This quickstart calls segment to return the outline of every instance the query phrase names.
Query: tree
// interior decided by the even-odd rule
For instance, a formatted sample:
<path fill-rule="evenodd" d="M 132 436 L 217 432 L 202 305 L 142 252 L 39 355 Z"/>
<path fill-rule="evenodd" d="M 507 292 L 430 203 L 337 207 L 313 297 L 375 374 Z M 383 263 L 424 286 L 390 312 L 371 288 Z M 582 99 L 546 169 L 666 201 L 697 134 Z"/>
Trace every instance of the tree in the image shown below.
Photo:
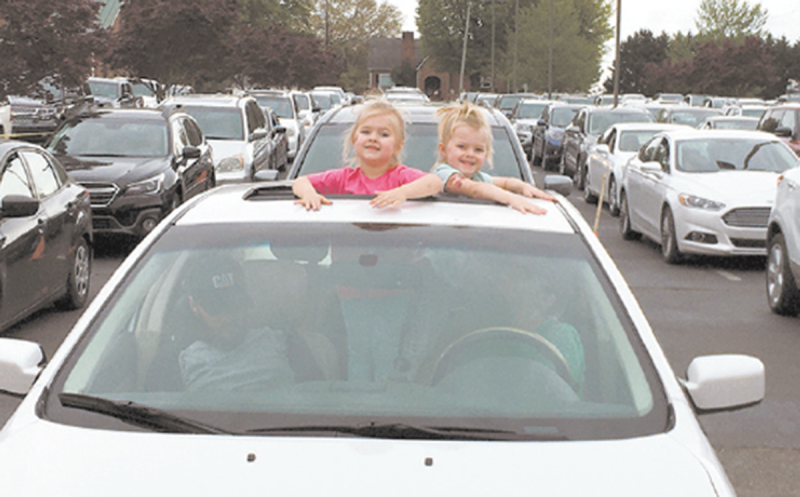
<path fill-rule="evenodd" d="M 656 38 L 650 30 L 642 29 L 624 41 L 620 43 L 620 68 L 619 93 L 639 93 L 652 95 L 656 89 L 648 88 L 647 79 L 647 65 L 650 63 L 658 65 L 667 60 L 670 43 L 669 36 L 664 32 Z M 613 82 L 614 78 L 612 69 L 612 76 L 605 81 L 604 86 L 607 92 L 613 92 Z"/>
<path fill-rule="evenodd" d="M 789 79 L 800 80 L 800 40 L 792 47 L 785 37 L 775 40 L 769 35 L 765 41 L 774 59 L 773 64 L 777 78 L 776 82 L 765 93 L 771 97 L 785 93 Z"/>
<path fill-rule="evenodd" d="M 320 39 L 343 60 L 347 68 L 345 80 L 342 85 L 347 88 L 353 88 L 357 81 L 368 82 L 367 60 L 369 39 L 377 37 L 399 37 L 402 25 L 402 15 L 398 8 L 387 3 L 378 4 L 375 0 L 317 0 L 310 18 L 310 25 L 313 32 Z"/>
<path fill-rule="evenodd" d="M 397 86 L 416 87 L 416 72 L 415 68 L 408 60 L 404 59 L 399 65 L 392 69 L 391 74 L 391 79 Z"/>
<path fill-rule="evenodd" d="M 154 78 L 165 84 L 189 84 L 200 90 L 216 90 L 220 81 L 225 79 L 229 69 L 224 63 L 231 52 L 231 38 L 232 28 L 239 18 L 238 0 L 139 0 L 125 3 L 121 12 L 122 22 L 119 30 L 114 37 L 114 46 L 111 61 L 113 67 L 127 70 L 138 76 Z"/>
<path fill-rule="evenodd" d="M 247 24 L 263 28 L 279 27 L 285 30 L 295 33 L 312 34 L 310 19 L 316 0 L 240 0 L 241 19 Z"/>
<path fill-rule="evenodd" d="M 764 34 L 763 29 L 768 17 L 768 11 L 757 2 L 751 7 L 747 0 L 702 0 L 698 10 L 698 17 L 695 22 L 700 37 L 707 40 L 720 41 L 724 39 L 731 39 L 742 40 L 746 37 L 753 36 L 763 38 Z"/>
<path fill-rule="evenodd" d="M 84 82 L 91 72 L 95 54 L 101 55 L 105 32 L 99 30 L 96 22 L 99 3 L 89 0 L 4 0 L 0 5 L 0 83 L 0 96 L 11 94 L 28 94 L 39 89 L 42 78 L 51 77 L 57 86 L 76 87 Z"/>

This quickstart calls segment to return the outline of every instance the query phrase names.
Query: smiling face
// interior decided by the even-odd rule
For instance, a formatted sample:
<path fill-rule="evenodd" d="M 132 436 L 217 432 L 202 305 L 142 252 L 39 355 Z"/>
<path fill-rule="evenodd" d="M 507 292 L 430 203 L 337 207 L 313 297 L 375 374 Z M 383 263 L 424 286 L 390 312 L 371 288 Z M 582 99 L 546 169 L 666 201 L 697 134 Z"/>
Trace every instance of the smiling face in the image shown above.
<path fill-rule="evenodd" d="M 389 114 L 377 114 L 366 118 L 356 127 L 352 142 L 355 153 L 359 160 L 359 165 L 366 176 L 371 177 L 376 177 L 383 174 L 395 165 L 396 159 L 402 148 L 403 144 L 397 133 L 397 125 L 395 118 Z"/>
<path fill-rule="evenodd" d="M 442 159 L 449 165 L 458 170 L 469 179 L 484 166 L 488 153 L 488 137 L 485 130 L 463 124 L 455 127 L 449 141 L 445 144 L 439 144 L 439 151 Z"/>

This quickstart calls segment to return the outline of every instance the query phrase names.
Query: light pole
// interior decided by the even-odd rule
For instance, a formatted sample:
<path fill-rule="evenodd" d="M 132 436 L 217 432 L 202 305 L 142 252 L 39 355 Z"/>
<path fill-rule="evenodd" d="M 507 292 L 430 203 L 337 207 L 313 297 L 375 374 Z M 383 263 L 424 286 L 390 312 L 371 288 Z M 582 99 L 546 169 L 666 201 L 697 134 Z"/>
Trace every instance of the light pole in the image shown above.
<path fill-rule="evenodd" d="M 462 55 L 460 71 L 459 94 L 463 93 L 463 88 L 466 54 L 468 36 L 470 17 L 470 13 L 471 1 L 468 0 L 467 4 L 467 8 L 465 28 L 462 50 Z"/>
<path fill-rule="evenodd" d="M 614 92 L 613 105 L 616 109 L 618 105 L 620 72 L 621 68 L 620 51 L 620 33 L 621 11 L 621 0 L 617 0 L 616 31 L 615 63 L 614 82 Z"/>
<path fill-rule="evenodd" d="M 554 29 L 553 0 L 550 0 L 549 25 L 549 45 L 548 68 L 548 99 L 552 100 L 552 83 L 553 61 L 553 47 Z"/>

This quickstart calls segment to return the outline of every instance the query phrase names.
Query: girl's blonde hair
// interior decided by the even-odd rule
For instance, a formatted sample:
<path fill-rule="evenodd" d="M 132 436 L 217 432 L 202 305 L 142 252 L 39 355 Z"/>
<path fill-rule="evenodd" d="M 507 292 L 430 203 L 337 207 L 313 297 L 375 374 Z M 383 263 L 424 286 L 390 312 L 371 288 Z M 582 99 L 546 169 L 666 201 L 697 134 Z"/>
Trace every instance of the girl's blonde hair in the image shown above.
<path fill-rule="evenodd" d="M 454 131 L 457 126 L 464 125 L 471 127 L 475 130 L 484 132 L 486 139 L 486 164 L 490 169 L 493 165 L 492 131 L 485 111 L 479 106 L 469 102 L 451 104 L 441 108 L 436 111 L 436 116 L 439 120 L 438 127 L 438 135 L 439 143 L 446 146 L 452 138 Z M 438 162 L 441 163 L 444 159 L 440 153 Z"/>
<path fill-rule="evenodd" d="M 389 115 L 393 124 L 393 130 L 398 144 L 400 145 L 400 151 L 391 158 L 392 166 L 399 164 L 403 158 L 403 146 L 405 142 L 405 118 L 399 109 L 384 98 L 376 98 L 374 99 L 368 99 L 362 108 L 358 113 L 354 122 L 347 132 L 344 142 L 342 160 L 345 165 L 351 167 L 358 167 L 358 159 L 352 151 L 353 146 L 359 126 L 366 120 L 372 117 L 380 115 Z"/>

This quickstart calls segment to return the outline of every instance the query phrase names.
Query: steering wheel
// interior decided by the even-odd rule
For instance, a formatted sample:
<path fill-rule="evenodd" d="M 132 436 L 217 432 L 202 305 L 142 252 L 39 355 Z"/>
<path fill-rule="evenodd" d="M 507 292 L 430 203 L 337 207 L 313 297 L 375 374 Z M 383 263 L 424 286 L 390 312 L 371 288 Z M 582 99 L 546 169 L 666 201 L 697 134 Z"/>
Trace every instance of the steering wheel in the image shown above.
<path fill-rule="evenodd" d="M 540 334 L 518 328 L 503 326 L 493 326 L 476 330 L 460 337 L 445 348 L 434 364 L 431 385 L 435 385 L 454 369 L 456 365 L 456 360 L 460 354 L 468 345 L 488 340 L 512 340 L 519 341 L 532 346 L 553 364 L 556 372 L 576 393 L 579 388 L 578 383 L 570 369 L 566 359 L 554 344 Z"/>

